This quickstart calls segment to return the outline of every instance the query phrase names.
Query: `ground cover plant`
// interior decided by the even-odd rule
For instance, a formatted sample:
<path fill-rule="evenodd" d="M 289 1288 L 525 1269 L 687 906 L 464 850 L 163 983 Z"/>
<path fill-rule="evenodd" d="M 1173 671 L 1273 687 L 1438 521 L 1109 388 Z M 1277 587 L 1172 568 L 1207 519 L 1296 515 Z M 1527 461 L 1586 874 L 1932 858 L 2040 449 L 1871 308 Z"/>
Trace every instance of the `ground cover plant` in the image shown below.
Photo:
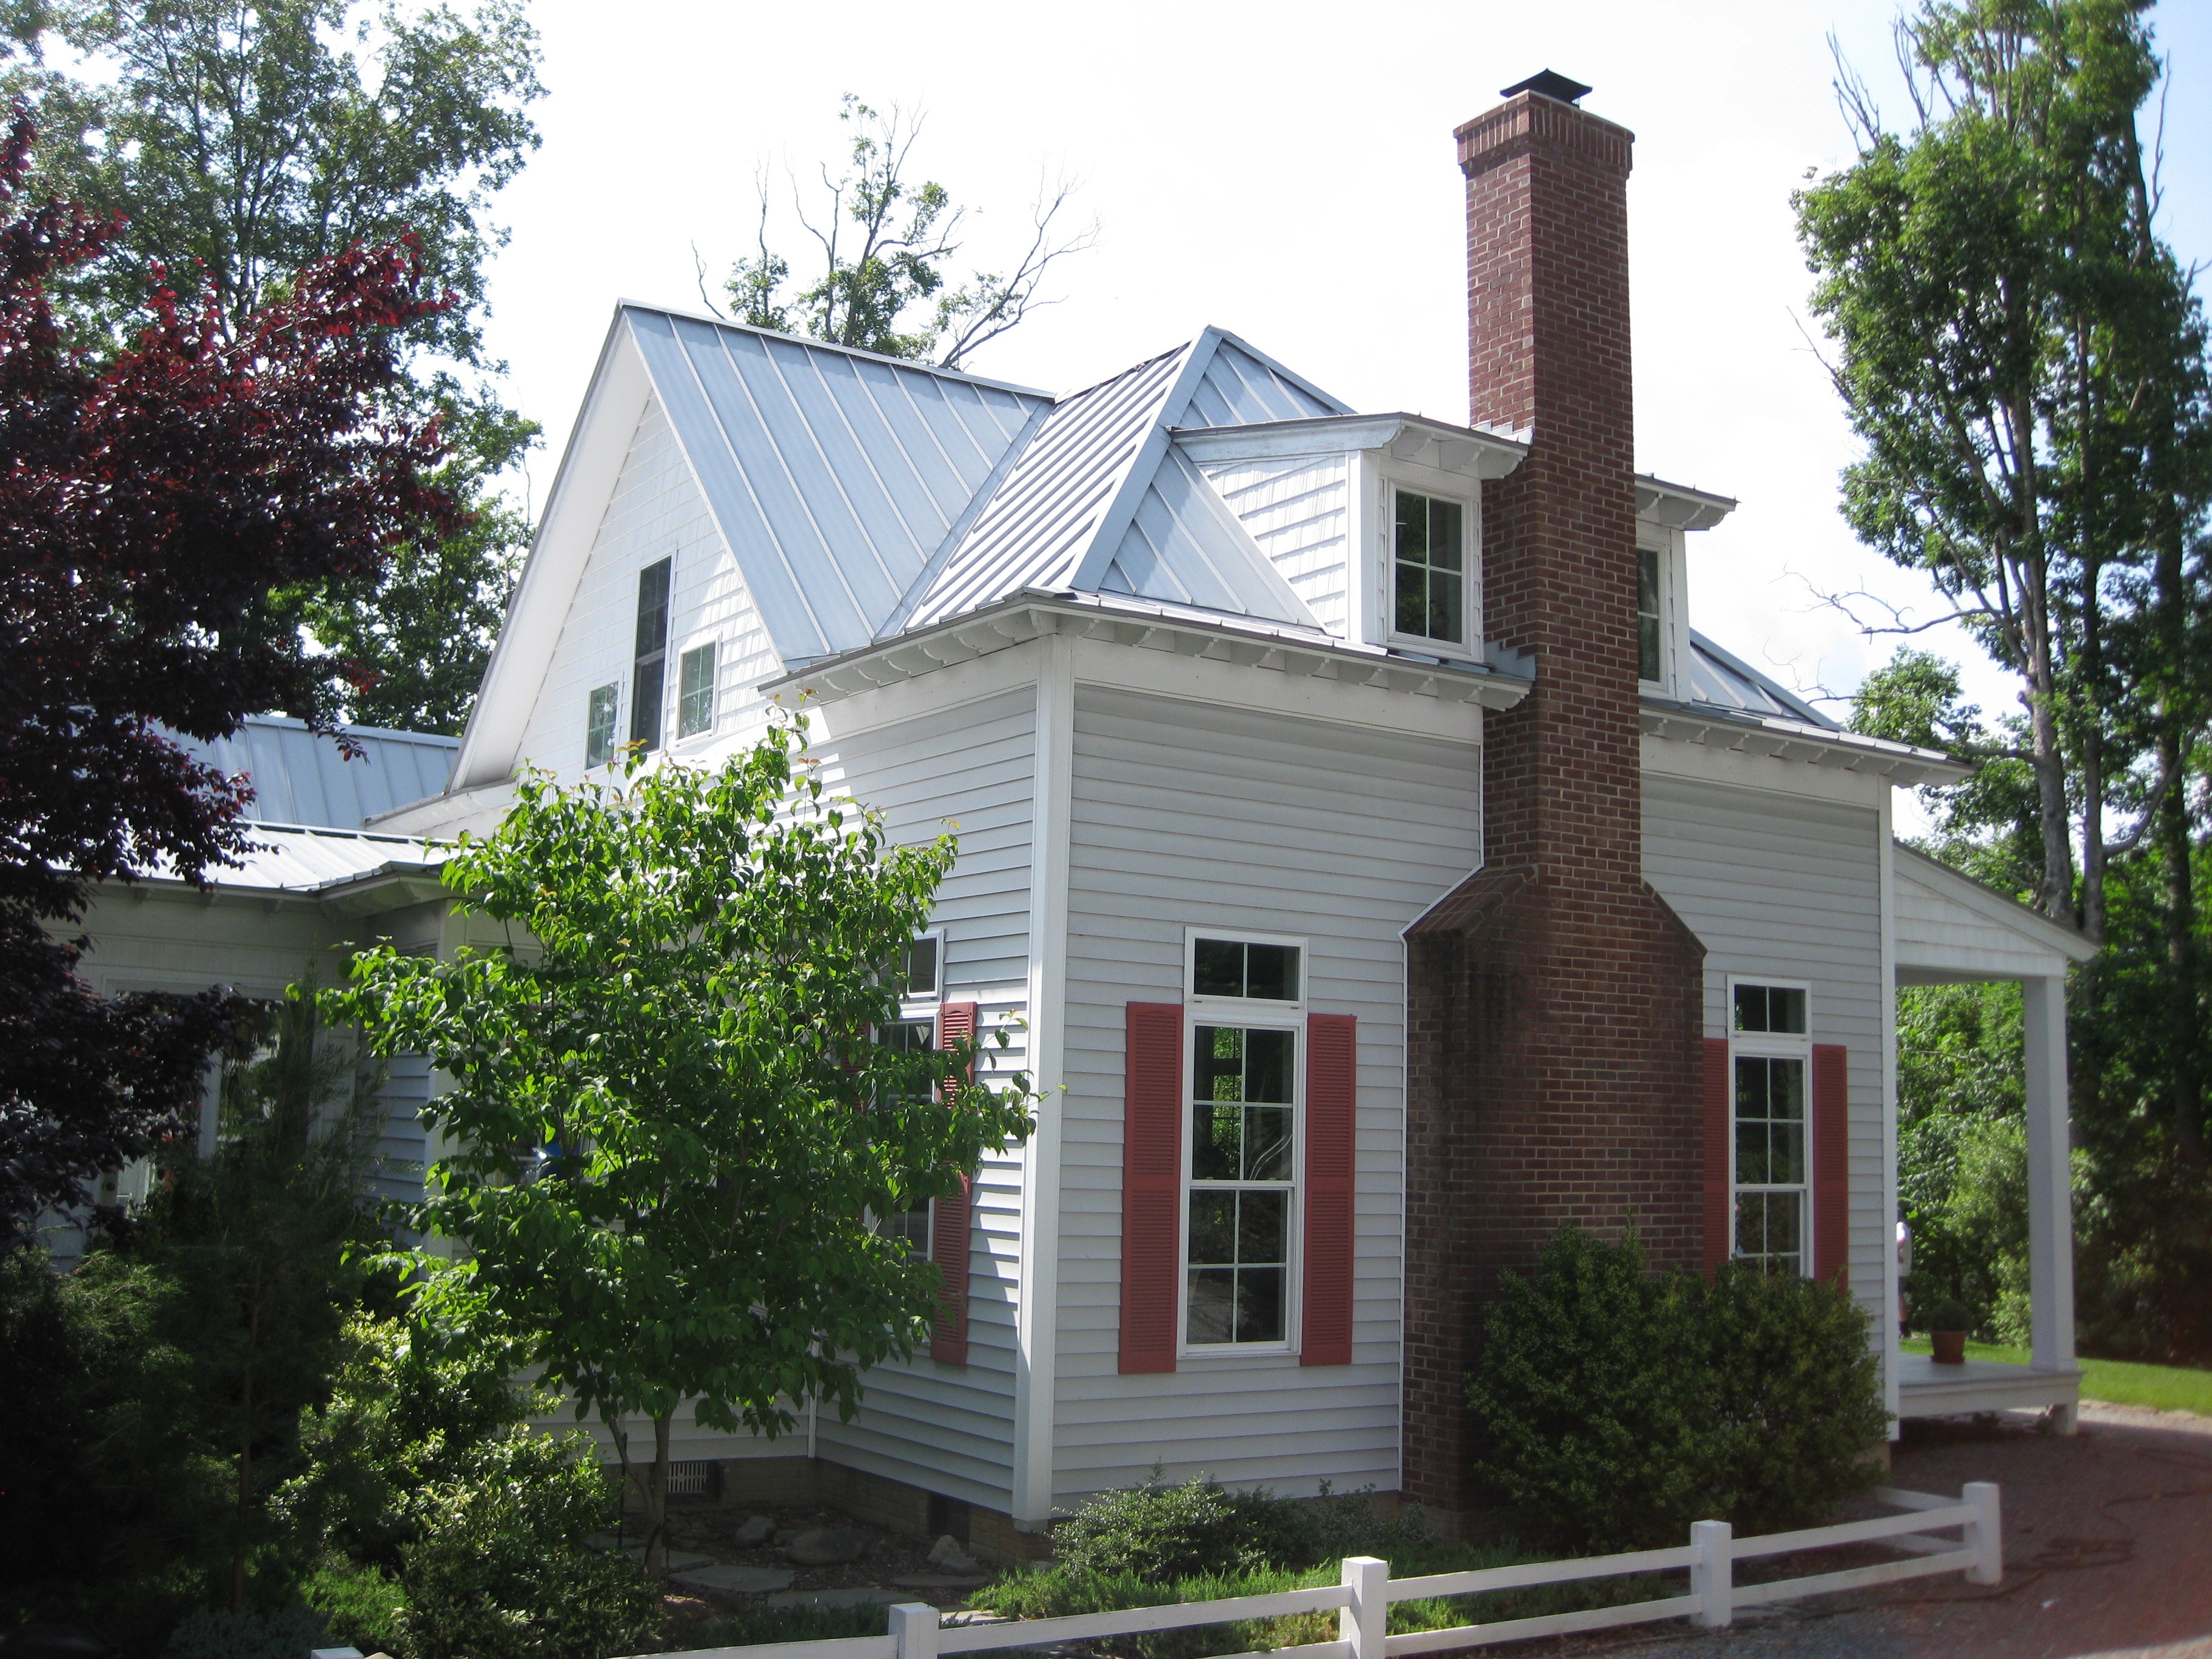
<path fill-rule="evenodd" d="M 1389 1510 L 1363 1492 L 1297 1501 L 1262 1491 L 1231 1492 L 1205 1476 L 1170 1486 L 1156 1476 L 1144 1486 L 1100 1495 L 1055 1528 L 1054 1563 L 1009 1571 L 970 1598 L 970 1605 L 1020 1619 L 1043 1619 L 1114 1609 L 1235 1598 L 1335 1583 L 1345 1555 L 1376 1555 L 1389 1562 L 1394 1577 L 1480 1569 L 1545 1559 L 1511 1544 L 1475 1546 L 1438 1538 L 1416 1505 Z M 1397 1603 L 1390 1610 L 1392 1632 L 1433 1630 L 1648 1599 L 1673 1593 L 1657 1575 Z M 1337 1639 L 1337 1614 L 1334 1611 L 1103 1639 L 1085 1644 L 1116 1659 L 1188 1659 Z"/>

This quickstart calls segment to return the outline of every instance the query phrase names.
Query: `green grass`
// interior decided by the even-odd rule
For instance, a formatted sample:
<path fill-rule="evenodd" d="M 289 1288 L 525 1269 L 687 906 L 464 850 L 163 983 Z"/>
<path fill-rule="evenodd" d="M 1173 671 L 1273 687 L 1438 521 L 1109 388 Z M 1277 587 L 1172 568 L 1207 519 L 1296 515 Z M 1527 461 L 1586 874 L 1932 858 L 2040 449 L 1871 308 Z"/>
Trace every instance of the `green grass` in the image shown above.
<path fill-rule="evenodd" d="M 2212 1370 L 2086 1358 L 2077 1359 L 2083 1376 L 2081 1397 L 2103 1402 L 2185 1412 L 2212 1417 Z M 2024 1364 L 2030 1359 L 2027 1349 L 1970 1341 L 1966 1347 L 1970 1358 Z M 1930 1351 L 1927 1338 L 1907 1339 L 1902 1345 L 1905 1352 L 1924 1354 Z"/>

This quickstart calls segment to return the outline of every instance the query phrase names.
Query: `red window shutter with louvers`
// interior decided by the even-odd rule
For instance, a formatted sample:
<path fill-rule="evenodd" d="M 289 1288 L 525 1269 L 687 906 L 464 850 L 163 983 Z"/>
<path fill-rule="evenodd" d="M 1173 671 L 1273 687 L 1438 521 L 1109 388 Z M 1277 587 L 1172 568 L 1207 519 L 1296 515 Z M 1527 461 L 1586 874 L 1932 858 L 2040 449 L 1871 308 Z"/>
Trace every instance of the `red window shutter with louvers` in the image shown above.
<path fill-rule="evenodd" d="M 1732 1255 L 1731 1146 L 1733 1123 L 1729 1042 L 1723 1037 L 1704 1040 L 1703 1109 L 1704 1268 L 1710 1274 Z"/>
<path fill-rule="evenodd" d="M 929 1356 L 940 1364 L 967 1364 L 970 1242 L 973 1188 L 972 1178 L 963 1174 L 957 1194 L 941 1197 L 934 1202 L 930 1253 L 944 1275 L 938 1316 L 928 1349 Z M 978 1004 L 968 1002 L 944 1004 L 938 1020 L 939 1048 L 946 1048 L 975 1036 Z"/>
<path fill-rule="evenodd" d="M 1184 1086 L 1182 1045 L 1183 1009 L 1180 1005 L 1133 1002 L 1127 1005 L 1120 1355 L 1121 1373 L 1173 1372 L 1176 1363 L 1182 1146 Z"/>
<path fill-rule="evenodd" d="M 1848 1287 L 1849 1214 L 1849 1052 L 1844 1045 L 1815 1044 L 1813 1048 L 1812 1118 L 1814 1277 L 1845 1291 Z"/>
<path fill-rule="evenodd" d="M 1315 1014 L 1309 1016 L 1305 1109 L 1306 1164 L 1301 1365 L 1337 1365 L 1351 1364 L 1354 1279 L 1354 1169 L 1356 1104 L 1357 1021 L 1352 1016 Z"/>

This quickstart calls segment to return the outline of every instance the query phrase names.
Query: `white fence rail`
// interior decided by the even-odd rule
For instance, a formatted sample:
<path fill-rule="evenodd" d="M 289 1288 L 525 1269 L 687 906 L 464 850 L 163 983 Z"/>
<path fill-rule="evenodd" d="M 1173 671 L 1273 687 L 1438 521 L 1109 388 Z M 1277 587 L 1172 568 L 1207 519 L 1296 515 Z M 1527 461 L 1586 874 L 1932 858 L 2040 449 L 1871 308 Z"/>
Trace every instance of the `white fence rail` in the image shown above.
<path fill-rule="evenodd" d="M 1387 1659 L 1686 1617 L 1705 1628 L 1729 1626 L 1735 1609 L 1957 1571 L 1972 1583 L 1995 1584 L 2002 1577 L 2000 1492 L 1992 1483 L 1972 1483 L 1957 1500 L 1885 1487 L 1875 1497 L 1901 1513 L 1826 1527 L 1736 1539 L 1727 1522 L 1698 1522 L 1687 1547 L 1392 1579 L 1387 1562 L 1373 1558 L 1346 1559 L 1340 1583 L 1273 1594 L 1003 1623 L 945 1626 L 938 1609 L 919 1602 L 892 1606 L 887 1635 L 696 1650 L 655 1659 L 929 1659 L 1334 1610 L 1339 1613 L 1339 1639 L 1224 1656 L 1242 1659 Z M 1687 1569 L 1688 1594 L 1605 1607 L 1396 1634 L 1386 1631 L 1391 1603 Z M 1869 1542 L 1905 1550 L 1905 1559 L 1798 1577 L 1739 1586 L 1734 1580 L 1736 1562 Z M 1956 1529 L 1958 1539 L 1928 1537 Z"/>

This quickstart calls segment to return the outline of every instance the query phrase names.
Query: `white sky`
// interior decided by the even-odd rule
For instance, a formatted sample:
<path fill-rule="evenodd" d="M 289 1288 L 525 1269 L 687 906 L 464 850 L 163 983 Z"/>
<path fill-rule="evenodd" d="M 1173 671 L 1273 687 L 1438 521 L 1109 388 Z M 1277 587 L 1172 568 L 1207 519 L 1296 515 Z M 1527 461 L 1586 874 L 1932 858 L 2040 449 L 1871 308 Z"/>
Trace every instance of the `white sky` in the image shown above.
<path fill-rule="evenodd" d="M 840 94 L 927 112 L 918 167 L 981 213 L 970 246 L 986 267 L 1012 258 L 1042 169 L 1079 176 L 1079 212 L 1102 221 L 1099 246 L 1065 264 L 1060 303 L 976 356 L 973 370 L 1060 392 L 1093 382 L 1218 323 L 1355 405 L 1466 419 L 1462 195 L 1451 129 L 1497 102 L 1496 89 L 1548 66 L 1595 87 L 1583 106 L 1638 135 L 1630 194 L 1639 467 L 1741 500 L 1723 527 L 1691 538 L 1692 617 L 1698 628 L 1801 689 L 1848 690 L 1894 643 L 1866 637 L 1812 592 L 1868 587 L 1929 616 L 1926 585 L 1856 544 L 1836 513 L 1837 478 L 1851 444 L 1823 373 L 1799 332 L 1808 282 L 1794 240 L 1788 194 L 1807 173 L 1847 161 L 1850 142 L 1831 94 L 1828 33 L 1880 88 L 1894 87 L 1888 0 L 1394 3 L 1355 7 L 1195 1 L 1095 6 L 845 3 L 833 8 L 536 0 L 546 52 L 542 149 L 497 205 L 514 237 L 492 273 L 489 349 L 512 365 L 511 398 L 547 428 L 531 483 L 542 501 L 617 296 L 697 307 L 695 242 L 713 290 L 753 235 L 755 167 L 772 157 L 785 245 L 794 246 L 784 172 L 838 159 Z M 2173 74 L 2166 129 L 2167 236 L 2187 260 L 2212 253 L 2212 5 L 2179 0 L 2158 17 Z M 1986 707 L 2010 694 L 1993 671 L 1971 680 Z"/>

